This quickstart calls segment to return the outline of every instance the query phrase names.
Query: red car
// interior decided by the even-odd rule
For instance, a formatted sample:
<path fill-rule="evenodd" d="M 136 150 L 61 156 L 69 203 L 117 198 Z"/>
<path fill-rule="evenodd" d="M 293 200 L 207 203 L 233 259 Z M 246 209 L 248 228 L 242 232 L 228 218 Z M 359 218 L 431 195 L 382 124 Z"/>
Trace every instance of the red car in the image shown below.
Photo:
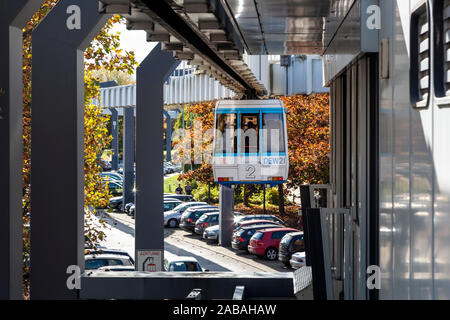
<path fill-rule="evenodd" d="M 281 228 L 266 229 L 260 230 L 254 234 L 250 240 L 248 247 L 249 252 L 259 256 L 262 256 L 269 260 L 276 260 L 278 256 L 279 245 L 282 238 L 287 234 L 293 232 L 298 232 L 300 231 L 292 228 L 279 227 Z"/>

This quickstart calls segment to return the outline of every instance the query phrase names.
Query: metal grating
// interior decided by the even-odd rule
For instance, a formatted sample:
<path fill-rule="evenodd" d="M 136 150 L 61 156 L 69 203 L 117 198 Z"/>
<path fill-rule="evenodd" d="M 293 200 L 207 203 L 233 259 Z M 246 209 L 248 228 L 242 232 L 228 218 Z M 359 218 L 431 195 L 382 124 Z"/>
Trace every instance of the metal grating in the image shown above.
<path fill-rule="evenodd" d="M 312 268 L 308 266 L 307 266 L 300 268 L 295 271 L 293 280 L 294 284 L 294 294 L 296 294 L 304 290 L 308 287 L 312 285 Z"/>

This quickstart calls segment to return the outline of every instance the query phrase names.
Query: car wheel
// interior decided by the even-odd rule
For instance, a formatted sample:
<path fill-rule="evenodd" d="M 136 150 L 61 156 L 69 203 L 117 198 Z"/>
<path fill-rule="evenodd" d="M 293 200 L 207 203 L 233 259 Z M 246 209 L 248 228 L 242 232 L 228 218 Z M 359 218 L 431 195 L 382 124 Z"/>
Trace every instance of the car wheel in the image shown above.
<path fill-rule="evenodd" d="M 174 228 L 178 226 L 178 223 L 176 219 L 170 219 L 168 223 L 170 228 Z"/>
<path fill-rule="evenodd" d="M 290 264 L 289 261 L 283 261 L 284 266 L 288 267 L 289 269 L 291 266 Z"/>
<path fill-rule="evenodd" d="M 276 249 L 274 248 L 268 248 L 266 251 L 265 256 L 267 260 L 268 258 L 268 260 L 272 261 L 276 259 L 277 259 L 278 253 Z"/>

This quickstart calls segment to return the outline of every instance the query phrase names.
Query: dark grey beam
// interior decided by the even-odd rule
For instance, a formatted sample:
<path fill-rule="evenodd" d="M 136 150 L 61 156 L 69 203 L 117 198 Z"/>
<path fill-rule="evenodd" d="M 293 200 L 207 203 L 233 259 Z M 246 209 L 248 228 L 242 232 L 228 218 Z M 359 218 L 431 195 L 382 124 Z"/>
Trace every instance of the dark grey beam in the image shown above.
<path fill-rule="evenodd" d="M 32 210 L 31 233 L 31 299 L 77 299 L 77 291 L 68 289 L 66 283 L 68 277 L 67 268 L 71 265 L 78 265 L 83 271 L 84 267 L 84 97 L 84 50 L 110 17 L 98 13 L 98 1 L 86 0 L 60 0 L 33 33 L 33 50 L 32 65 L 33 69 L 32 156 L 32 170 L 31 181 L 32 187 L 31 206 Z M 79 25 L 77 19 L 78 8 L 80 13 Z"/>
<path fill-rule="evenodd" d="M 137 71 L 136 114 L 136 198 L 135 250 L 155 249 L 164 250 L 163 212 L 163 152 L 164 148 L 162 136 L 163 130 L 163 84 L 180 63 L 168 52 L 163 52 L 159 43 L 140 65 Z"/>
<path fill-rule="evenodd" d="M 112 147 L 112 153 L 113 151 L 111 164 L 112 170 L 118 171 L 118 164 L 119 142 L 119 124 L 118 111 L 115 109 L 111 108 L 110 110 L 111 114 L 111 127 L 112 143 L 111 141 Z"/>
<path fill-rule="evenodd" d="M 133 190 L 134 186 L 134 172 L 135 150 L 135 125 L 134 108 L 124 108 L 123 128 L 123 171 L 124 175 L 123 192 L 123 208 L 128 203 L 135 201 L 134 196 Z"/>
<path fill-rule="evenodd" d="M 96 271 L 82 276 L 81 283 L 82 288 L 80 295 L 82 299 L 138 299 L 142 300 L 147 299 L 157 300 L 168 299 L 183 300 L 195 288 L 202 290 L 202 299 L 206 300 L 217 299 L 231 300 L 235 294 L 237 286 L 245 287 L 245 299 L 288 299 L 294 297 L 293 276 L 291 272 L 275 273 L 249 273 L 215 272 L 200 273 L 196 272 L 159 272 L 155 273 L 133 272 L 105 272 Z"/>
<path fill-rule="evenodd" d="M 234 215 L 234 188 L 220 185 L 219 204 L 219 244 L 225 247 L 231 247 L 232 235 L 233 231 Z"/>
<path fill-rule="evenodd" d="M 0 262 L 0 300 L 11 299 L 22 299 L 22 150 L 23 146 L 22 133 L 22 54 L 23 39 L 22 32 L 23 28 L 43 1 L 36 0 L 0 0 L 0 251 L 2 255 Z"/>

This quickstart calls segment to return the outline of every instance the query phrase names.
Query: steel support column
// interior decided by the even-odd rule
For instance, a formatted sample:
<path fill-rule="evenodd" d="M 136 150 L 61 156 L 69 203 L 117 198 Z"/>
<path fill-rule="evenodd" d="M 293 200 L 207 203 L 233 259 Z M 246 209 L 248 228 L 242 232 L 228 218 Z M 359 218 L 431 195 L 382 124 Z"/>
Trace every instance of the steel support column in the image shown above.
<path fill-rule="evenodd" d="M 135 123 L 134 108 L 124 108 L 123 128 L 123 171 L 124 175 L 123 192 L 123 207 L 128 203 L 135 201 L 133 192 L 135 175 L 134 171 L 135 151 Z"/>
<path fill-rule="evenodd" d="M 0 264 L 0 300 L 11 299 L 22 299 L 22 173 L 22 88 L 22 50 L 23 42 L 22 29 L 43 1 L 35 0 L 19 0 L 15 1 L 5 0 L 0 0 L 0 144 L 0 250 L 3 254 Z"/>
<path fill-rule="evenodd" d="M 219 206 L 219 244 L 226 248 L 231 246 L 234 218 L 234 188 L 220 185 Z"/>
<path fill-rule="evenodd" d="M 31 299 L 77 299 L 77 290 L 69 290 L 66 283 L 68 277 L 67 268 L 72 265 L 77 265 L 84 271 L 84 116 L 84 50 L 105 24 L 109 16 L 98 14 L 98 1 L 84 0 L 75 1 L 67 0 L 60 0 L 33 33 L 33 55 L 32 59 L 33 75 L 32 149 L 31 242 Z M 50 250 L 55 250 L 54 254 L 49 255 Z"/>
<path fill-rule="evenodd" d="M 137 71 L 136 114 L 136 182 L 135 245 L 135 250 L 150 249 L 164 250 L 163 209 L 163 153 L 164 149 L 162 136 L 163 132 L 163 84 L 179 64 L 170 52 L 162 52 L 160 44 L 155 47 L 141 64 Z"/>
<path fill-rule="evenodd" d="M 118 112 L 116 109 L 110 108 L 112 109 L 109 109 L 111 113 L 111 127 L 112 143 L 111 141 L 112 147 L 112 153 L 113 151 L 111 162 L 111 166 L 112 170 L 117 171 L 118 169 L 118 164 L 119 142 L 119 129 Z"/>

